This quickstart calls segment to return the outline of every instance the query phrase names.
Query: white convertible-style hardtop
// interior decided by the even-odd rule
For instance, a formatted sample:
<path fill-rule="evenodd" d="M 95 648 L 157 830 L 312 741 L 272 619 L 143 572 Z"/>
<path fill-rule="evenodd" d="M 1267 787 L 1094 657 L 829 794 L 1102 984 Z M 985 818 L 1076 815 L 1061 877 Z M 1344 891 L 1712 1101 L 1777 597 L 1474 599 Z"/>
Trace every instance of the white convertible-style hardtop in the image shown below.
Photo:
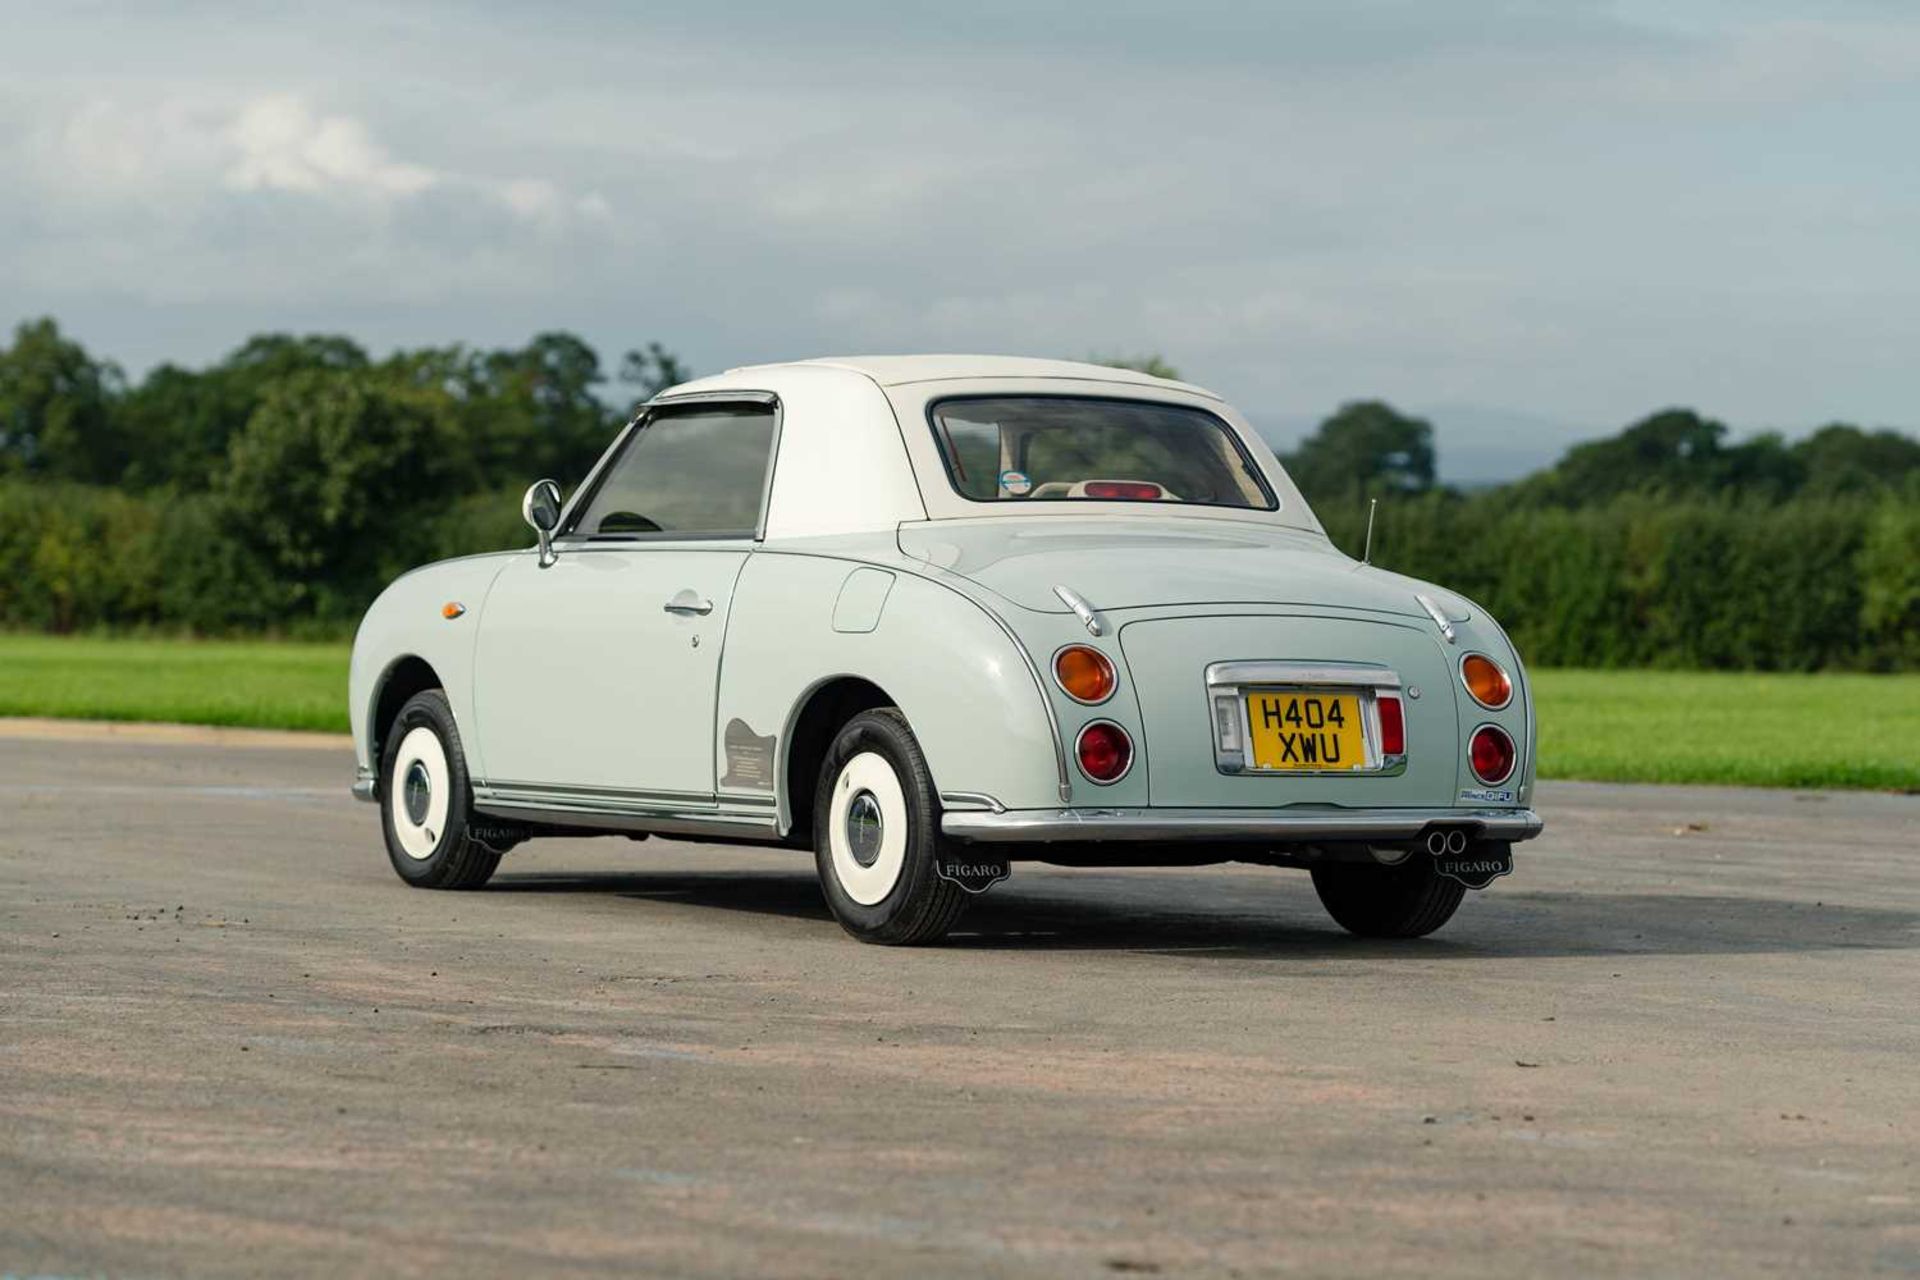
<path fill-rule="evenodd" d="M 831 357 L 737 368 L 666 389 L 655 403 L 741 392 L 773 394 L 781 406 L 780 439 L 765 523 L 766 540 L 829 536 L 890 530 L 914 521 L 1018 517 L 1138 519 L 1143 515 L 1265 523 L 1318 531 L 1319 525 L 1259 434 L 1216 394 L 1204 388 L 1127 369 L 1071 361 L 1005 356 L 947 355 Z M 1139 503 L 1086 501 L 1003 504 L 968 501 L 953 490 L 927 420 L 928 403 L 948 396 L 1022 393 L 1140 398 L 1199 408 L 1222 419 L 1235 431 L 1281 501 L 1274 512 L 1196 506 L 1147 510 Z"/>
<path fill-rule="evenodd" d="M 1090 363 L 1029 357 L 951 354 L 822 357 L 788 363 L 797 366 L 845 369 L 862 374 L 882 386 L 889 387 L 925 382 L 984 378 L 1028 380 L 1049 379 L 1120 383 L 1166 390 L 1171 389 L 1219 400 L 1219 395 L 1198 386 L 1129 369 Z M 781 364 L 732 368 L 724 377 L 789 366 Z"/>

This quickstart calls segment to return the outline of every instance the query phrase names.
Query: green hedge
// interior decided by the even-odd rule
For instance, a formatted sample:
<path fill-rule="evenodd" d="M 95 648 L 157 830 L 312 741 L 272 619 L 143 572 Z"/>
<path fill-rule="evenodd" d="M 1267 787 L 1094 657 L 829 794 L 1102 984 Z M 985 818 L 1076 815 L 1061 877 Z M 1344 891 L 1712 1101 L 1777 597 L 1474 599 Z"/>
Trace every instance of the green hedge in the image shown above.
<path fill-rule="evenodd" d="M 1480 602 L 1498 617 L 1529 661 L 1554 666 L 1783 670 L 1844 669 L 1920 669 L 1920 497 L 1796 501 L 1779 504 L 1667 500 L 1637 495 L 1578 509 L 1520 506 L 1501 494 L 1472 497 L 1438 495 L 1383 504 L 1375 532 L 1374 563 L 1447 586 Z M 1365 513 L 1342 509 L 1320 513 L 1337 543 L 1357 555 L 1364 540 Z"/>
<path fill-rule="evenodd" d="M 401 534 L 365 534 L 370 543 L 391 539 L 390 556 L 374 548 L 370 559 L 381 566 L 373 580 L 349 585 L 281 568 L 272 545 L 246 538 L 236 513 L 219 496 L 156 491 L 137 496 L 113 489 L 38 481 L 0 481 L 0 627 L 60 633 L 105 630 L 145 630 L 217 635 L 270 633 L 313 637 L 348 636 L 381 582 L 414 564 L 479 551 L 526 546 L 532 540 L 518 513 L 519 492 L 470 494 L 436 514 L 405 517 Z"/>
<path fill-rule="evenodd" d="M 1460 591 L 1496 613 L 1530 662 L 1553 666 L 1794 670 L 1831 669 L 1920 669 L 1920 493 L 1881 499 L 1800 500 L 1772 505 L 1630 497 L 1579 510 L 1516 505 L 1505 495 L 1402 498 L 1383 504 L 1376 533 L 1374 562 Z M 414 561 L 528 544 L 515 491 L 480 492 L 455 500 L 438 513 L 401 516 L 346 559 L 358 581 L 329 581 L 289 570 L 273 544 L 257 545 L 246 536 L 247 523 L 218 495 L 144 494 L 40 481 L 0 482 L 0 627 L 60 632 L 102 629 L 149 629 L 216 634 L 268 631 L 307 635 L 348 634 L 380 581 Z M 1366 517 L 1357 507 L 1321 511 L 1336 542 L 1358 555 Z"/>

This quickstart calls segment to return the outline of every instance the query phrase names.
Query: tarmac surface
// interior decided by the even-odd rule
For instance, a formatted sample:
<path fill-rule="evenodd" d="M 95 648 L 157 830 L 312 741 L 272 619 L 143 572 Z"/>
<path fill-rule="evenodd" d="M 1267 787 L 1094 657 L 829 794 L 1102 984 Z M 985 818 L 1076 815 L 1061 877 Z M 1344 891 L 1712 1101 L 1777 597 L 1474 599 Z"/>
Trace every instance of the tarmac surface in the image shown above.
<path fill-rule="evenodd" d="M 348 799 L 351 763 L 337 748 L 74 734 L 0 737 L 0 1276 L 379 1275 L 1030 1276 L 1349 1274 L 1422 1276 L 1908 1274 L 1920 1262 L 1920 797 L 1557 784 L 1540 788 L 1549 833 L 1517 850 L 1519 867 L 1424 942 L 1386 945 L 1348 939 L 1325 918 L 1303 873 L 1248 867 L 1102 872 L 1019 865 L 940 948 L 901 951 L 857 945 L 828 918 L 805 855 L 621 839 L 535 842 L 511 854 L 485 892 L 408 891 L 387 867 L 373 808 Z"/>

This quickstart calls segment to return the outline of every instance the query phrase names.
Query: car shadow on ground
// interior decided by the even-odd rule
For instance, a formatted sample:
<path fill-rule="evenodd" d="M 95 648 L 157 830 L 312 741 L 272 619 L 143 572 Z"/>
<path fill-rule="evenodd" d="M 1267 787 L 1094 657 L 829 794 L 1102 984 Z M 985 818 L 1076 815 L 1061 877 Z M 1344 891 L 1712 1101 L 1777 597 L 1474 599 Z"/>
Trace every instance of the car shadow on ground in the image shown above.
<path fill-rule="evenodd" d="M 1491 891 L 1470 895 L 1452 922 L 1430 938 L 1402 943 L 1349 938 L 1323 914 L 1305 877 L 1294 873 L 1234 876 L 1081 872 L 1025 882 L 1017 867 L 1014 878 L 975 901 L 942 946 L 983 950 L 1101 950 L 1244 957 L 1388 954 L 1416 950 L 1423 958 L 1451 958 L 1782 953 L 1843 949 L 1907 949 L 1920 947 L 1920 912 L 1892 908 L 1679 892 Z M 722 870 L 699 872 L 502 873 L 485 892 L 609 896 L 714 910 L 831 922 L 812 872 Z"/>

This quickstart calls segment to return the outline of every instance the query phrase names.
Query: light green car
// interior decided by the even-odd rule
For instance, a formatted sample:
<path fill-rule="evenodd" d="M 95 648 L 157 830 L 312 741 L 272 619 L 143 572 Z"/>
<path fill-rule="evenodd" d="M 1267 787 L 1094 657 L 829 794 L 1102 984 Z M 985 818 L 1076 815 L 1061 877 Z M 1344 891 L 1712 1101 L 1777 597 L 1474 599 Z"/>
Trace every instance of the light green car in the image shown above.
<path fill-rule="evenodd" d="M 391 863 L 410 885 L 470 889 L 487 882 L 503 853 L 529 836 L 619 833 L 811 848 L 827 902 L 847 931 L 868 942 L 927 943 L 1021 859 L 1073 865 L 1249 863 L 1306 868 L 1334 920 L 1364 936 L 1423 936 L 1512 865 L 1512 843 L 1533 837 L 1534 715 L 1521 659 L 1485 610 L 1440 588 L 1356 562 L 1335 549 L 1266 444 L 1233 409 L 1202 388 L 1108 367 L 1029 359 L 932 356 L 821 360 L 740 369 L 673 388 L 646 404 L 569 499 L 543 479 L 523 503 L 537 546 L 428 565 L 395 581 L 370 608 L 354 641 L 350 691 L 360 797 L 379 802 Z"/>

